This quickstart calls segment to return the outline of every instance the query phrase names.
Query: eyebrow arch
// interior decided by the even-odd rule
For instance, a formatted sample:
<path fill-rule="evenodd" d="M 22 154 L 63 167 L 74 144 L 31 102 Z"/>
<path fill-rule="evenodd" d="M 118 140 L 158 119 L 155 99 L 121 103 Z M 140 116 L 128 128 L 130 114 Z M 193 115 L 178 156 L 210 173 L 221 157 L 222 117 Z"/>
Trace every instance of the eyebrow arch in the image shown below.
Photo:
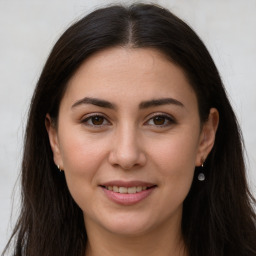
<path fill-rule="evenodd" d="M 105 108 L 113 109 L 117 109 L 116 105 L 108 101 L 96 98 L 86 97 L 84 98 L 79 100 L 74 103 L 71 108 L 74 108 L 81 105 L 86 104 L 90 104 Z M 173 104 L 179 106 L 184 107 L 184 105 L 179 101 L 175 99 L 171 98 L 162 98 L 160 99 L 155 99 L 147 101 L 144 101 L 139 104 L 139 109 L 144 109 L 157 106 Z"/>
<path fill-rule="evenodd" d="M 139 108 L 142 109 L 158 106 L 165 105 L 173 104 L 179 106 L 184 107 L 184 105 L 179 101 L 175 99 L 171 98 L 163 98 L 159 99 L 155 99 L 147 101 L 142 102 L 139 104 Z"/>
<path fill-rule="evenodd" d="M 71 108 L 74 108 L 80 105 L 86 104 L 90 104 L 105 108 L 114 109 L 116 109 L 116 106 L 113 104 L 105 100 L 94 98 L 88 97 L 86 97 L 82 99 L 77 101 L 73 104 Z"/>

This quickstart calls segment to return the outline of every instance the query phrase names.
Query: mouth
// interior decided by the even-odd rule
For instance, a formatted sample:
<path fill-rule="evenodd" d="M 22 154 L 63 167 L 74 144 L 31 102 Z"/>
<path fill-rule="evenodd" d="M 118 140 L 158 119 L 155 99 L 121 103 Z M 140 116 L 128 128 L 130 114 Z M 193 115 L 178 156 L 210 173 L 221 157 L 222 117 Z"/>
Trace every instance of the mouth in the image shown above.
<path fill-rule="evenodd" d="M 121 205 L 125 205 L 125 206 L 137 204 L 145 199 L 150 196 L 157 187 L 157 185 L 151 183 L 139 182 L 136 181 L 130 182 L 115 181 L 100 185 L 106 197 L 115 203 Z"/>
<path fill-rule="evenodd" d="M 100 186 L 109 191 L 112 191 L 116 193 L 125 194 L 134 194 L 150 189 L 154 187 L 156 187 L 156 185 L 153 185 L 149 186 L 134 186 L 130 187 L 118 186 Z"/>

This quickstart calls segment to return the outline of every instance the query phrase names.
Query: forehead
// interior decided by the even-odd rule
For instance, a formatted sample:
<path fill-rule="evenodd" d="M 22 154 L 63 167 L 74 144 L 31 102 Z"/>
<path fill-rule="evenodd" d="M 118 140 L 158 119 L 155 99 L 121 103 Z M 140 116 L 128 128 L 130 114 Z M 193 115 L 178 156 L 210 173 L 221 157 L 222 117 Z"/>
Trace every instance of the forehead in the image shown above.
<path fill-rule="evenodd" d="M 170 61 L 160 51 L 150 48 L 134 48 L 117 47 L 104 50 L 97 53 L 85 60 L 78 70 L 70 80 L 68 84 L 64 99 L 67 98 L 71 101 L 77 100 L 77 98 L 86 96 L 93 97 L 99 97 L 111 100 L 127 100 L 142 101 L 146 98 L 151 99 L 157 97 L 163 97 L 170 96 L 175 98 L 186 97 L 195 100 L 195 94 L 187 79 L 182 69 Z"/>

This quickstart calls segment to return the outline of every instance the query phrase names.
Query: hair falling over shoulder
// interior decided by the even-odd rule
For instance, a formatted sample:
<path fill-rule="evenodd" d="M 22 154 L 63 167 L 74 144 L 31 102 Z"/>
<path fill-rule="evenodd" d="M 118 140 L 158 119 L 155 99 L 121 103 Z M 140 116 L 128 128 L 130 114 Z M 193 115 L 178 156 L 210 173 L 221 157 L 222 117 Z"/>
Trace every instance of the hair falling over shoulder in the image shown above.
<path fill-rule="evenodd" d="M 240 129 L 224 88 L 217 69 L 205 46 L 200 39 L 189 26 L 169 11 L 156 5 L 144 4 L 136 4 L 128 7 L 118 5 L 96 10 L 74 24 L 64 32 L 53 48 L 41 74 L 32 98 L 24 141 L 24 148 L 21 179 L 22 187 L 22 198 L 20 215 L 10 240 L 3 255 L 7 255 L 7 249 L 14 256 L 84 256 L 87 239 L 82 212 L 70 195 L 63 172 L 59 172 L 54 163 L 45 124 L 45 117 L 48 112 L 57 123 L 59 106 L 69 80 L 84 61 L 91 55 L 108 47 L 121 46 L 127 46 L 133 48 L 151 47 L 159 50 L 170 60 L 183 69 L 197 97 L 201 122 L 206 121 L 210 108 L 214 107 L 219 111 L 220 119 L 214 147 L 204 165 L 205 174 L 207 178 L 204 182 L 197 182 L 197 168 L 192 186 L 183 206 L 182 231 L 185 243 L 191 256 L 256 256 L 256 218 L 254 209 L 255 201 L 248 188 L 243 153 L 243 143 Z"/>

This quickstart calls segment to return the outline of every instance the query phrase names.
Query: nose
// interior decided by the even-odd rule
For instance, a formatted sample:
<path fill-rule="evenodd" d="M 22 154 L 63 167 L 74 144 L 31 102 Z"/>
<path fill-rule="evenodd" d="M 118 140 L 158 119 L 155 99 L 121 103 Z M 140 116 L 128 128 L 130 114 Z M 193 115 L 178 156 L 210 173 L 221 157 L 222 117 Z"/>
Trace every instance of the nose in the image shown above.
<path fill-rule="evenodd" d="M 138 133 L 135 128 L 132 128 L 127 126 L 127 127 L 120 128 L 115 134 L 114 136 L 115 136 L 113 140 L 111 149 L 112 149 L 109 155 L 109 160 L 110 164 L 117 167 L 118 166 L 123 169 L 126 170 L 132 169 L 134 167 L 144 166 L 146 162 L 146 156 L 143 150 L 142 149 L 142 143 L 139 143 L 139 138 Z"/>

